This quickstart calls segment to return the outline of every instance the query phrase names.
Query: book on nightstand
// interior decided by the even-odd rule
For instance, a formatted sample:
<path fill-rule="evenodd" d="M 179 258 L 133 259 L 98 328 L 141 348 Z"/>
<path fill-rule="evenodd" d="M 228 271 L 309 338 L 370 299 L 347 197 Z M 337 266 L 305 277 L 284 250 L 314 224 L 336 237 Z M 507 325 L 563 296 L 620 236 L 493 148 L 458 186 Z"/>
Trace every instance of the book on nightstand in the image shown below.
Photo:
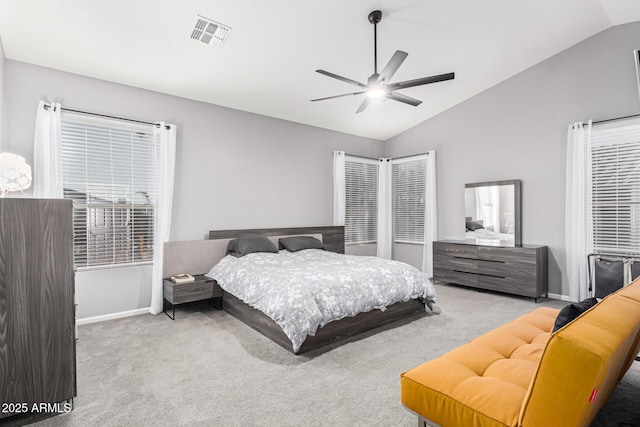
<path fill-rule="evenodd" d="M 195 281 L 195 278 L 191 275 L 187 273 L 182 273 L 184 274 L 179 274 L 175 275 L 170 278 L 174 283 L 179 284 L 193 282 Z"/>

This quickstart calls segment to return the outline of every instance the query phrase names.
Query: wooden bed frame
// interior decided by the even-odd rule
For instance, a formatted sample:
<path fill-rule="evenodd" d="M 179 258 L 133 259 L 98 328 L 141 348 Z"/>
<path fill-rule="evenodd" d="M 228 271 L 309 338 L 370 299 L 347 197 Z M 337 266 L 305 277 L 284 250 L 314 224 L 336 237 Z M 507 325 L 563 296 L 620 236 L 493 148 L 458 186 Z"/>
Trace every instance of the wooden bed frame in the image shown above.
<path fill-rule="evenodd" d="M 411 319 L 421 314 L 426 315 L 424 303 L 418 299 L 393 304 L 384 311 L 374 310 L 336 321 L 331 322 L 318 330 L 315 336 L 308 336 L 297 353 L 301 354 L 370 330 L 378 328 L 403 319 Z M 318 227 L 276 228 L 261 229 L 209 231 L 209 240 L 230 239 L 251 235 L 260 234 L 270 236 L 305 235 L 321 234 L 323 242 L 328 250 L 338 253 L 344 253 L 344 226 Z M 291 342 L 279 326 L 270 318 L 260 311 L 246 304 L 229 293 L 224 292 L 222 308 L 227 312 L 289 351 L 293 352 Z"/>

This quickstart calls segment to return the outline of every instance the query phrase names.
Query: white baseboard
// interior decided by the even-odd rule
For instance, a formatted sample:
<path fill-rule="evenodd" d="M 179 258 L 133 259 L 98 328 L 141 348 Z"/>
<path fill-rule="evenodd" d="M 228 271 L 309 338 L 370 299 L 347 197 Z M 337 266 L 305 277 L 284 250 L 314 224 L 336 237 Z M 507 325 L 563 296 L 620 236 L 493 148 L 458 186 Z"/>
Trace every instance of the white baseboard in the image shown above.
<path fill-rule="evenodd" d="M 547 293 L 547 297 L 551 299 L 555 299 L 568 302 L 572 302 L 569 296 L 565 295 L 551 293 Z"/>
<path fill-rule="evenodd" d="M 127 311 L 97 316 L 84 318 L 75 320 L 77 325 L 82 325 L 100 322 L 110 320 L 128 317 L 144 314 L 150 314 L 150 309 L 148 306 L 147 308 L 143 308 Z"/>

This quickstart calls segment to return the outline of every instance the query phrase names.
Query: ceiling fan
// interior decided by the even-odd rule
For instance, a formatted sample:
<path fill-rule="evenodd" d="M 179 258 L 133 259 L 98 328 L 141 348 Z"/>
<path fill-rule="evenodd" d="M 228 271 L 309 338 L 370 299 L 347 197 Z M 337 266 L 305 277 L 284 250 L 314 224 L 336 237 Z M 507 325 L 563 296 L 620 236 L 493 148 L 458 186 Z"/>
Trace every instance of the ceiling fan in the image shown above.
<path fill-rule="evenodd" d="M 389 99 L 414 106 L 418 106 L 423 101 L 395 92 L 398 90 L 416 86 L 454 79 L 454 74 L 453 72 L 394 83 L 388 83 L 409 54 L 405 52 L 397 50 L 382 71 L 378 75 L 377 68 L 377 24 L 382 20 L 382 11 L 376 10 L 368 14 L 368 21 L 374 25 L 374 72 L 368 79 L 366 84 L 323 70 L 315 70 L 319 73 L 358 87 L 362 90 L 356 92 L 314 99 L 310 100 L 313 102 L 355 95 L 366 94 L 366 97 L 356 112 L 356 113 L 362 113 L 373 99 Z"/>

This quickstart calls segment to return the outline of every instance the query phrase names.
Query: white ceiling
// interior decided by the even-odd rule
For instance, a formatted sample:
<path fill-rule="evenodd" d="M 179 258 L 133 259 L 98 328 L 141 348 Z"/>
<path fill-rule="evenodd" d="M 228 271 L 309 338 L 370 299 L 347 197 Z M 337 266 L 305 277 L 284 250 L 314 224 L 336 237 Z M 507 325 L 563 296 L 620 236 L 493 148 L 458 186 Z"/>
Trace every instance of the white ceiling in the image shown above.
<path fill-rule="evenodd" d="M 0 34 L 7 58 L 315 126 L 386 141 L 409 128 L 610 26 L 640 20 L 639 0 L 337 0 L 308 1 L 294 0 L 159 0 L 0 0 Z M 415 107 L 391 101 L 377 103 L 361 114 L 355 114 L 363 95 L 312 103 L 310 99 L 355 91 L 354 87 L 314 72 L 319 68 L 363 82 L 373 73 L 373 27 L 366 17 L 375 8 L 383 11 L 383 20 L 378 26 L 378 66 L 381 70 L 396 49 L 410 54 L 391 82 L 455 71 L 455 80 L 406 89 L 400 92 L 425 102 Z M 223 48 L 217 49 L 189 39 L 190 31 L 197 13 L 233 28 Z"/>

